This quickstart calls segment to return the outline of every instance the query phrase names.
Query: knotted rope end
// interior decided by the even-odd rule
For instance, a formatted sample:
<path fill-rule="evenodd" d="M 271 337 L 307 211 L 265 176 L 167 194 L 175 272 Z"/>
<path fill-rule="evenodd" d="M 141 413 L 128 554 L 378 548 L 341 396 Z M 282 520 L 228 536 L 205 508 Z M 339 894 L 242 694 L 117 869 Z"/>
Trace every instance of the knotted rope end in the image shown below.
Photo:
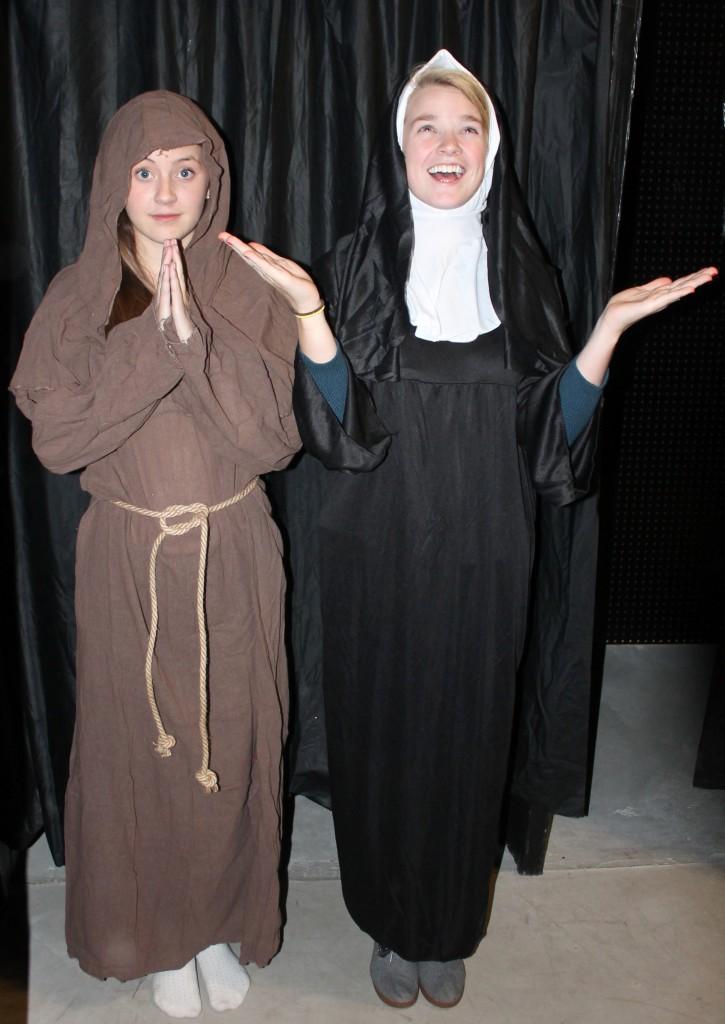
<path fill-rule="evenodd" d="M 154 749 L 161 757 L 166 758 L 171 757 L 171 749 L 175 746 L 176 742 L 175 738 L 171 734 L 163 733 L 165 734 L 160 734 L 154 744 Z"/>
<path fill-rule="evenodd" d="M 209 793 L 215 793 L 219 791 L 218 781 L 218 777 L 216 773 L 210 769 L 202 769 L 196 773 L 196 778 L 205 790 Z"/>

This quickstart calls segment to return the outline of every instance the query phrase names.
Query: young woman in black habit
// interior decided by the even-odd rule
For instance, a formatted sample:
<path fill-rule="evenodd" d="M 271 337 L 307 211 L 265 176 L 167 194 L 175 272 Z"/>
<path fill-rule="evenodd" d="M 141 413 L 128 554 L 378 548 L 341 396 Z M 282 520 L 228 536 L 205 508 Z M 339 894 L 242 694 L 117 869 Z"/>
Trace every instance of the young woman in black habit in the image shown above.
<path fill-rule="evenodd" d="M 410 1006 L 420 991 L 437 1006 L 452 1007 L 462 998 L 465 977 L 463 959 L 472 955 L 485 932 L 490 872 L 495 865 L 511 738 L 517 672 L 525 639 L 534 536 L 534 492 L 558 506 L 587 494 L 595 450 L 595 414 L 613 350 L 626 327 L 693 292 L 717 272 L 710 267 L 675 281 L 663 277 L 612 296 L 577 359 L 571 359 L 555 277 L 538 248 L 500 133 L 494 105 L 478 79 L 442 50 L 404 84 L 370 168 L 358 228 L 336 246 L 320 276 L 321 289 L 303 269 L 258 244 L 220 236 L 283 295 L 298 317 L 299 345 L 294 404 L 303 444 L 328 467 L 318 523 L 324 652 L 323 667 L 331 794 L 344 897 L 352 917 L 375 940 L 370 972 L 378 996 L 393 1007 Z"/>

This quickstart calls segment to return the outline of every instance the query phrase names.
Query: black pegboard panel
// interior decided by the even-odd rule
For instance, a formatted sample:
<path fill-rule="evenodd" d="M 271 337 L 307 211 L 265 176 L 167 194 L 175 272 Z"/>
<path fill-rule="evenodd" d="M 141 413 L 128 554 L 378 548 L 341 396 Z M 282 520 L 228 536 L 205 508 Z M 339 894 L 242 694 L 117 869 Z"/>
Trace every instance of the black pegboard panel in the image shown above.
<path fill-rule="evenodd" d="M 725 293 L 720 281 L 625 335 L 613 364 L 605 412 L 602 505 L 602 614 L 605 639 L 614 643 L 711 642 L 718 638 L 725 616 Z M 645 4 L 616 278 L 618 288 L 663 274 L 676 276 L 706 264 L 723 265 L 723 204 L 725 196 L 725 136 L 723 104 L 725 100 L 725 4 L 719 0 L 652 0 Z"/>

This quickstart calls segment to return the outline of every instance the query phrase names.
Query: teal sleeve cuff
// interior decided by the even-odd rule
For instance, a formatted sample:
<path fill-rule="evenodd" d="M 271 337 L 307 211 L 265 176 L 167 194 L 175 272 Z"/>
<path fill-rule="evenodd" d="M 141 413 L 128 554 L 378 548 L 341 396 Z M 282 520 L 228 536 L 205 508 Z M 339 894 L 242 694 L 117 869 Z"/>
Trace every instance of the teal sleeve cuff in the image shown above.
<path fill-rule="evenodd" d="M 559 396 L 568 444 L 571 446 L 587 425 L 594 413 L 609 375 L 608 370 L 602 386 L 593 385 L 581 373 L 574 359 L 569 364 L 559 380 Z"/>
<path fill-rule="evenodd" d="M 330 406 L 338 421 L 342 422 L 347 398 L 348 382 L 347 364 L 339 345 L 335 355 L 329 362 L 319 363 L 308 358 L 304 353 L 300 353 L 305 365 L 323 396 Z"/>

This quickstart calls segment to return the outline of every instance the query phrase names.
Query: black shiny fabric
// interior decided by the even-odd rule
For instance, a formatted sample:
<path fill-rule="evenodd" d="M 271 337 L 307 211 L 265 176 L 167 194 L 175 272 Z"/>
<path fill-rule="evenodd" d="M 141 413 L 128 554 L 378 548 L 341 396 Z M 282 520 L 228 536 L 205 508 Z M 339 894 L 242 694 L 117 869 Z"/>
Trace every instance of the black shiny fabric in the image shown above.
<path fill-rule="evenodd" d="M 710 690 L 700 740 L 694 774 L 693 784 L 698 787 L 716 789 L 725 789 L 725 641 L 721 640 L 716 653 Z"/>
<path fill-rule="evenodd" d="M 606 291 L 617 212 L 640 0 L 617 6 L 618 33 L 612 34 L 609 0 L 562 5 L 556 0 L 353 0 L 266 0 L 256 4 L 191 0 L 153 4 L 122 0 L 11 0 L 5 5 L 3 125 L 14 164 L 11 182 L 0 197 L 3 223 L 12 227 L 0 269 L 14 296 L 4 355 L 9 377 L 24 332 L 53 274 L 78 256 L 84 234 L 92 165 L 103 129 L 116 109 L 132 96 L 149 89 L 168 88 L 194 97 L 221 127 L 232 161 L 232 222 L 236 230 L 310 264 L 355 226 L 371 149 L 384 111 L 407 69 L 445 45 L 499 93 L 509 119 L 517 171 L 539 234 L 562 277 L 577 342 L 585 337 Z M 8 678 L 16 699 L 7 704 L 17 742 L 6 774 L 21 773 L 3 820 L 5 841 L 23 845 L 39 829 L 38 797 L 53 856 L 62 862 L 62 809 L 74 709 L 73 573 L 75 532 L 86 503 L 74 475 L 54 477 L 44 471 L 30 451 L 28 426 L 11 407 L 8 413 L 8 486 L 15 537 L 7 579 L 7 596 L 18 607 L 18 629 L 9 640 L 19 650 Z M 304 652 L 314 646 L 315 608 L 301 608 L 293 592 L 297 707 L 307 726 L 297 737 L 298 780 L 305 775 L 311 792 L 324 754 L 315 659 Z M 295 570 L 314 576 L 314 550 L 293 516 L 288 527 L 297 552 Z M 305 488 L 314 503 L 319 465 L 305 470 Z M 274 493 L 284 511 L 286 494 Z"/>

